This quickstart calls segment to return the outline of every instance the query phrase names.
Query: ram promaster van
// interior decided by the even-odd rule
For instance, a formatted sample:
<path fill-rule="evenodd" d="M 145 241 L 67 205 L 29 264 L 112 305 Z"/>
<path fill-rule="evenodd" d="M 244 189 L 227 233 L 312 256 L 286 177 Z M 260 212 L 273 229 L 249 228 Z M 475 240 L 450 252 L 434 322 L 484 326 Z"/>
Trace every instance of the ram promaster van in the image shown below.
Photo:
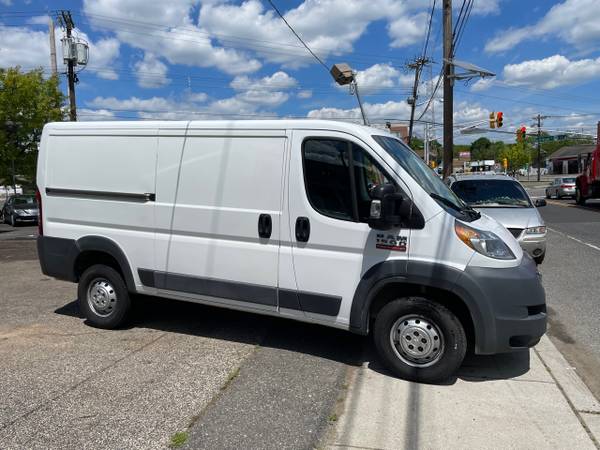
<path fill-rule="evenodd" d="M 38 248 L 42 270 L 46 275 L 77 283 L 80 309 L 91 324 L 103 328 L 118 328 L 127 318 L 134 292 L 322 324 L 365 335 L 372 332 L 380 357 L 395 374 L 406 379 L 434 382 L 447 378 L 459 367 L 469 346 L 479 355 L 506 352 L 535 345 L 546 330 L 545 294 L 533 260 L 523 252 L 514 237 L 501 224 L 463 204 L 419 157 L 395 137 L 379 129 L 337 122 L 280 120 L 257 121 L 51 123 L 44 127 L 39 154 L 37 180 L 40 218 Z"/>

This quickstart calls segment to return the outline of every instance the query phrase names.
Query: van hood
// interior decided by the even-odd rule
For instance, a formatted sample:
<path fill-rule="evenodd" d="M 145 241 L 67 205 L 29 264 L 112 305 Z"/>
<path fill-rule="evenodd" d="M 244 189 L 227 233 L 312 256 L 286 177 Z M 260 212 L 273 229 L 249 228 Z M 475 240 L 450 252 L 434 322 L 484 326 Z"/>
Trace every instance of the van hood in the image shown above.
<path fill-rule="evenodd" d="M 536 208 L 475 208 L 480 212 L 494 219 L 507 228 L 521 228 L 519 229 L 543 225 L 543 222 Z"/>

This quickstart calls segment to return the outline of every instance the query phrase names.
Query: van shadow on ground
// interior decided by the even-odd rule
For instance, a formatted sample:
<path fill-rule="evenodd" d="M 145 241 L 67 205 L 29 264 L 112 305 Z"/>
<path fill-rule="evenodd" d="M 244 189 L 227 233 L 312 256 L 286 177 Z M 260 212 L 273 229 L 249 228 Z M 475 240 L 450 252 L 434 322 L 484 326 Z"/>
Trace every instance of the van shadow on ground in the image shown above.
<path fill-rule="evenodd" d="M 127 328 L 148 328 L 167 332 L 178 333 L 237 342 L 301 353 L 327 359 L 351 366 L 360 366 L 366 363 L 370 369 L 394 377 L 377 358 L 371 337 L 363 337 L 341 330 L 286 319 L 236 311 L 190 303 L 144 296 L 135 299 L 133 316 Z M 441 385 L 452 385 L 459 379 L 470 382 L 482 382 L 490 380 L 510 379 L 525 374 L 530 368 L 529 350 L 514 353 L 489 356 L 468 354 L 457 374 Z M 56 309 L 55 313 L 73 317 L 82 318 L 76 300 Z"/>

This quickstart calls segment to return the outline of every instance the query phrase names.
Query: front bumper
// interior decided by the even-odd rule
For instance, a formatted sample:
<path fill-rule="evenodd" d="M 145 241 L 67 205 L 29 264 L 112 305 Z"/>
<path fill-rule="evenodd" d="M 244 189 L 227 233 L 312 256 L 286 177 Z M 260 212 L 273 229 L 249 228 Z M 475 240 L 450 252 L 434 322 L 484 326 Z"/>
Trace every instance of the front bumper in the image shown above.
<path fill-rule="evenodd" d="M 475 349 L 476 354 L 491 354 L 515 351 L 535 345 L 545 332 L 547 320 L 545 294 L 536 266 L 532 259 L 524 255 L 521 265 L 511 268 L 499 268 L 467 267 L 457 283 L 479 305 L 478 317 L 473 317 L 476 338 Z"/>
<path fill-rule="evenodd" d="M 528 254 L 533 258 L 538 257 L 542 255 L 546 252 L 546 235 L 533 235 L 527 236 L 524 231 L 523 234 L 518 240 L 519 243 L 524 252 Z"/>

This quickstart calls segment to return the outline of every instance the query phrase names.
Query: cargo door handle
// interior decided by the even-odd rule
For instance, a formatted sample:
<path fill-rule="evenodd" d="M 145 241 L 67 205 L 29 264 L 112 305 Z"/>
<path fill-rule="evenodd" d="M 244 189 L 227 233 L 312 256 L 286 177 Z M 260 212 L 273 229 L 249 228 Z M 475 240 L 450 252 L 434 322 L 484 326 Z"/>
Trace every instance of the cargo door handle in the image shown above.
<path fill-rule="evenodd" d="M 310 223 L 308 217 L 298 217 L 296 221 L 295 232 L 297 241 L 302 242 L 308 242 L 310 235 Z"/>
<path fill-rule="evenodd" d="M 272 220 L 270 214 L 260 214 L 258 221 L 258 233 L 260 238 L 270 238 L 272 231 Z"/>

